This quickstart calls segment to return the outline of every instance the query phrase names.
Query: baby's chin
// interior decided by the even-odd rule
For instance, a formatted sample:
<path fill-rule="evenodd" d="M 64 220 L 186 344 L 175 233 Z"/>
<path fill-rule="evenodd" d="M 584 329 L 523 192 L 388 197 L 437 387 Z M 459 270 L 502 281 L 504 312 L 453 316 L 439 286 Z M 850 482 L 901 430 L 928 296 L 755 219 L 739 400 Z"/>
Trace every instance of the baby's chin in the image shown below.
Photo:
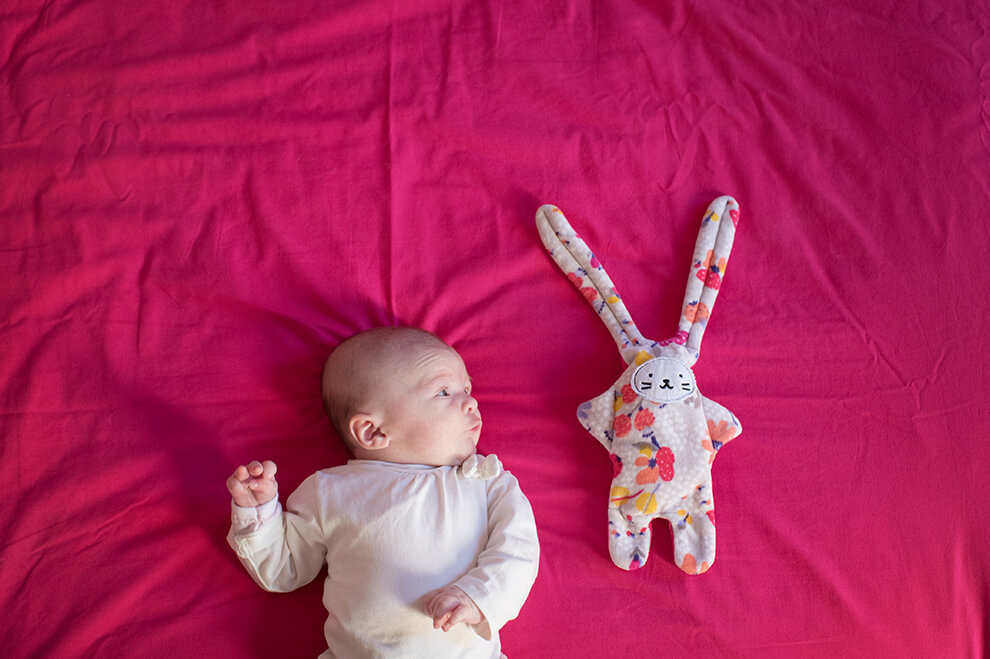
<path fill-rule="evenodd" d="M 452 455 L 446 464 L 450 466 L 459 466 L 462 464 L 469 458 L 476 453 L 475 448 L 471 447 L 470 451 L 466 450 Z"/>
<path fill-rule="evenodd" d="M 420 458 L 412 458 L 404 461 L 412 464 L 420 464 L 435 467 L 451 466 L 454 467 L 460 466 L 470 457 L 476 453 L 473 447 L 469 450 L 465 449 L 464 451 L 452 452 L 445 455 L 439 455 L 423 456 Z"/>
<path fill-rule="evenodd" d="M 452 466 L 460 466 L 466 460 L 476 453 L 476 447 L 480 436 L 480 432 L 470 432 L 470 440 L 460 442 L 457 448 L 452 450 L 450 456 L 450 460 L 446 463 Z"/>

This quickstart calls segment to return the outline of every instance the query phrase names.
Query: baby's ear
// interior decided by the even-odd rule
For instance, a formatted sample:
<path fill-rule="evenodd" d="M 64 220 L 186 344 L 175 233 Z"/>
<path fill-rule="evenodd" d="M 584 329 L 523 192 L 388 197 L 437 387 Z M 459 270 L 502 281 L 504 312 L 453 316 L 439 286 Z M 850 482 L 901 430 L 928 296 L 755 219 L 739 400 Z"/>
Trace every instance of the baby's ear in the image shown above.
<path fill-rule="evenodd" d="M 361 413 L 356 413 L 349 420 L 347 426 L 358 447 L 367 450 L 376 450 L 386 448 L 389 444 L 389 440 L 381 431 L 377 418 L 371 414 Z"/>

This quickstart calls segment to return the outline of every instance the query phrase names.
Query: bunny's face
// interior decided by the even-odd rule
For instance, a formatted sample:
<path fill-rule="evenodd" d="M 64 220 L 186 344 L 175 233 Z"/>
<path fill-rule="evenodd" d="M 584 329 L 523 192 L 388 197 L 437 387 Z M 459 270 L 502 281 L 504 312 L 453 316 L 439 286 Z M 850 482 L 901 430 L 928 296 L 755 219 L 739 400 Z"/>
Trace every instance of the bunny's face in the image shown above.
<path fill-rule="evenodd" d="M 688 365 L 683 361 L 674 357 L 663 356 L 655 358 L 644 363 L 634 372 L 632 380 L 633 387 L 636 393 L 646 399 L 655 403 L 664 404 L 683 399 L 696 392 L 696 383 L 693 373 Z"/>

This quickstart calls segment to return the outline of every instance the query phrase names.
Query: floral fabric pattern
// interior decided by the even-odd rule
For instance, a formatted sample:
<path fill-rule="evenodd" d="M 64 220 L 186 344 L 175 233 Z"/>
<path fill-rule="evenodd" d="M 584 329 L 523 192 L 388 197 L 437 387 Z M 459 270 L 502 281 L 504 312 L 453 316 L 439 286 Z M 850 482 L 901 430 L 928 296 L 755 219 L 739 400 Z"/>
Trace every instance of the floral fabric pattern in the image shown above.
<path fill-rule="evenodd" d="M 691 369 L 700 354 L 700 345 L 718 292 L 722 288 L 727 263 L 739 218 L 738 203 L 729 196 L 714 200 L 703 217 L 692 259 L 677 332 L 669 339 L 653 342 L 642 337 L 601 263 L 570 226 L 560 209 L 543 205 L 536 215 L 542 241 L 554 260 L 608 328 L 628 366 L 611 388 L 578 408 L 578 420 L 608 451 L 614 472 L 608 506 L 609 551 L 613 562 L 622 569 L 635 570 L 648 562 L 652 519 L 667 519 L 673 529 L 675 562 L 688 574 L 700 574 L 710 569 L 715 557 L 715 530 L 711 470 L 716 453 L 741 432 L 741 424 L 729 410 L 700 394 Z M 642 366 L 658 377 L 638 384 L 651 390 L 648 398 L 633 385 L 633 373 Z M 681 387 L 676 398 L 666 398 L 675 370 Z M 663 368 L 674 369 L 667 379 Z"/>

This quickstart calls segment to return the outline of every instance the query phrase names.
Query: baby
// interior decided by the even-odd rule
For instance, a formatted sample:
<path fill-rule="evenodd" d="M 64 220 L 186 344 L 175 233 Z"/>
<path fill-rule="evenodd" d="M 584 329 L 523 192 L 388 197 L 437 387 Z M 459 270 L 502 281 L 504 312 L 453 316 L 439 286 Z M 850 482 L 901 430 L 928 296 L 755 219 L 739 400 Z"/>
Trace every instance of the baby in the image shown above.
<path fill-rule="evenodd" d="M 322 470 L 306 479 L 288 499 L 284 510 L 278 500 L 273 461 L 255 462 L 238 467 L 226 483 L 233 499 L 232 527 L 227 539 L 254 580 L 268 591 L 286 592 L 311 582 L 327 564 L 323 601 L 329 613 L 324 629 L 329 649 L 320 657 L 500 657 L 499 629 L 518 614 L 537 576 L 539 549 L 533 513 L 517 482 L 493 454 L 483 458 L 474 452 L 483 424 L 464 363 L 453 349 L 429 332 L 410 328 L 382 328 L 354 335 L 334 350 L 324 367 L 322 381 L 324 405 L 339 435 L 344 439 L 353 457 L 346 465 Z"/>

